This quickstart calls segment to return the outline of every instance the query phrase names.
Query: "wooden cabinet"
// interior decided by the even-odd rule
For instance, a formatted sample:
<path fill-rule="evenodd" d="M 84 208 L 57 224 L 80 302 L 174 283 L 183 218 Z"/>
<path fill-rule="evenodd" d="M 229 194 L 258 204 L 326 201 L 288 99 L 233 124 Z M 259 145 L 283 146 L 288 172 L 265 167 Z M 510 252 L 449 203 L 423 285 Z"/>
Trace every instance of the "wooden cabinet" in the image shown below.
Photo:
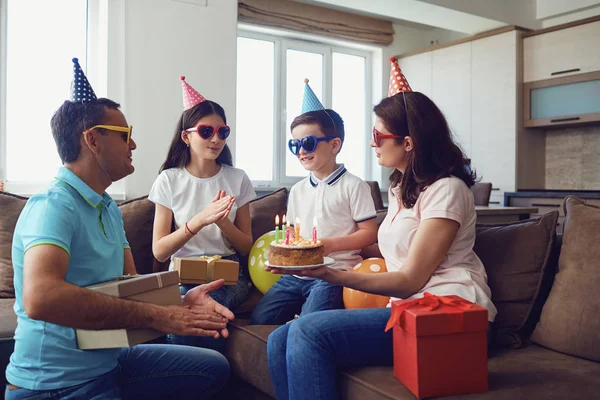
<path fill-rule="evenodd" d="M 471 55 L 471 110 L 470 114 L 471 128 L 471 164 L 483 182 L 492 182 L 493 190 L 490 200 L 491 204 L 502 204 L 504 192 L 512 192 L 516 190 L 516 144 L 519 121 L 517 119 L 518 95 L 518 44 L 520 39 L 518 32 L 513 31 L 477 40 L 472 42 Z"/>
<path fill-rule="evenodd" d="M 600 70 L 567 77 L 563 77 L 540 81 L 525 83 L 524 88 L 524 127 L 550 127 L 586 124 L 593 122 L 600 122 Z"/>
<path fill-rule="evenodd" d="M 600 21 L 540 34 L 524 38 L 523 44 L 524 68 L 524 82 L 529 82 L 595 71 L 600 71 L 600 51 L 598 45 L 598 41 L 600 37 Z"/>
<path fill-rule="evenodd" d="M 490 204 L 499 205 L 504 204 L 504 193 L 518 190 L 520 185 L 529 185 L 533 180 L 522 179 L 527 174 L 539 170 L 531 167 L 536 159 L 533 155 L 546 141 L 524 139 L 533 137 L 523 132 L 522 111 L 522 32 L 514 29 L 406 57 L 400 57 L 399 63 L 413 89 L 424 92 L 430 90 L 430 97 L 443 112 L 457 141 L 471 160 L 471 164 L 481 181 L 493 183 Z M 430 82 L 425 81 L 430 74 Z M 533 183 L 529 188 L 537 188 Z"/>
<path fill-rule="evenodd" d="M 420 92 L 431 98 L 432 94 L 432 52 L 425 52 L 408 57 L 399 59 L 398 62 L 401 69 L 405 76 L 406 76 L 413 91 Z"/>
<path fill-rule="evenodd" d="M 432 58 L 432 99 L 444 114 L 456 140 L 468 157 L 471 157 L 471 48 L 471 41 L 433 51 Z M 411 78 L 407 76 L 409 83 Z"/>

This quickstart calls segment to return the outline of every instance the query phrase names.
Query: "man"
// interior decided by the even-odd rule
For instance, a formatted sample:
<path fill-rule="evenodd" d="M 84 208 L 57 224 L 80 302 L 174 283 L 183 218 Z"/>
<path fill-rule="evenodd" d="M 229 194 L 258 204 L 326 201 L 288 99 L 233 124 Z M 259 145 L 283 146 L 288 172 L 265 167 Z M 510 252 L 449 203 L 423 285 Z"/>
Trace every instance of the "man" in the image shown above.
<path fill-rule="evenodd" d="M 227 336 L 226 322 L 234 317 L 231 311 L 213 301 L 207 293 L 222 286 L 222 280 L 201 286 L 185 295 L 182 306 L 161 306 L 103 295 L 81 287 L 108 280 L 117 275 L 137 273 L 126 238 L 120 210 L 105 191 L 109 185 L 133 172 L 132 153 L 136 146 L 129 126 L 117 103 L 107 99 L 97 99 L 77 61 L 73 58 L 75 75 L 71 101 L 65 101 L 52 117 L 51 128 L 63 164 L 54 183 L 44 192 L 31 197 L 20 216 L 15 230 L 12 251 L 18 325 L 15 334 L 15 349 L 6 372 L 9 384 L 5 392 L 6 399 L 39 398 L 83 399 L 102 398 L 165 398 L 170 395 L 179 398 L 211 396 L 222 388 L 230 375 L 227 360 L 220 354 L 211 350 L 170 345 L 141 345 L 130 348 L 84 351 L 77 348 L 75 329 L 151 328 L 178 335 Z"/>

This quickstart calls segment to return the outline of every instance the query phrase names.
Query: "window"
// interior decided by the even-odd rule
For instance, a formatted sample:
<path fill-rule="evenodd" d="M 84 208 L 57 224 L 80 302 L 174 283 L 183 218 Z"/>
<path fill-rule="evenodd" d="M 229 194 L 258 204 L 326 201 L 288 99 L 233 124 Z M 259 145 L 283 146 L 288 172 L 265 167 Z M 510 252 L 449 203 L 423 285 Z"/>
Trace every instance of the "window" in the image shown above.
<path fill-rule="evenodd" d="M 342 150 L 338 156 L 338 162 L 344 163 L 351 172 L 363 178 L 369 177 L 371 163 L 368 134 L 371 122 L 370 97 L 370 73 L 371 53 L 368 51 L 247 32 L 242 32 L 238 38 L 237 83 L 236 164 L 239 168 L 243 168 L 257 187 L 290 186 L 308 174 L 288 150 L 287 143 L 290 137 L 290 124 L 300 112 L 304 90 L 304 79 L 308 77 L 312 89 L 326 108 L 332 108 L 340 114 L 344 121 L 346 134 Z"/>
<path fill-rule="evenodd" d="M 70 98 L 70 87 L 73 71 L 71 59 L 77 56 L 83 69 L 87 71 L 88 40 L 89 6 L 98 6 L 98 0 L 62 0 L 58 2 L 43 0 L 9 0 L 3 2 L 0 26 L 6 26 L 0 37 L 0 69 L 1 73 L 0 88 L 0 180 L 6 180 L 6 190 L 25 195 L 30 195 L 42 189 L 54 178 L 61 163 L 50 129 L 50 121 L 53 114 L 63 101 Z M 91 79 L 91 83 L 98 97 L 106 96 L 101 83 Z M 113 194 L 123 193 L 124 184 L 119 182 L 108 191 Z"/>

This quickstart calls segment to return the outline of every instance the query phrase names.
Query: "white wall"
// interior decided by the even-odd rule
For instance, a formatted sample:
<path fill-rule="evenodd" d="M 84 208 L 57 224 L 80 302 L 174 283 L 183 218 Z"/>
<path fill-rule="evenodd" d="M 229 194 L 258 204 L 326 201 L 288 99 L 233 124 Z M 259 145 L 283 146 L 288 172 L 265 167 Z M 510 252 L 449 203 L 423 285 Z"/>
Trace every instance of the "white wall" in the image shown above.
<path fill-rule="evenodd" d="M 583 10 L 561 15 L 557 17 L 546 19 L 542 21 L 542 27 L 546 28 L 579 20 L 600 15 L 600 6 L 597 7 L 589 8 Z"/>
<path fill-rule="evenodd" d="M 209 0 L 207 7 L 170 0 L 109 0 L 109 31 L 111 35 L 108 46 L 108 96 L 121 103 L 129 123 L 134 125 L 133 135 L 138 147 L 133 156 L 133 161 L 136 171 L 126 179 L 125 186 L 127 199 L 148 194 L 152 184 L 165 157 L 178 119 L 183 109 L 180 75 L 185 75 L 187 82 L 207 98 L 221 104 L 226 111 L 229 125 L 235 127 L 237 23 L 237 0 Z M 229 145 L 236 143 L 233 135 Z"/>
<path fill-rule="evenodd" d="M 536 0 L 434 0 L 419 0 L 427 3 L 449 8 L 466 13 L 502 22 L 511 25 L 517 25 L 532 29 L 536 29 L 540 27 L 536 17 Z M 555 0 L 566 2 L 572 0 Z"/>
<path fill-rule="evenodd" d="M 569 13 L 586 8 L 600 5 L 600 0 L 536 0 L 536 14 L 538 19 L 543 19 Z"/>

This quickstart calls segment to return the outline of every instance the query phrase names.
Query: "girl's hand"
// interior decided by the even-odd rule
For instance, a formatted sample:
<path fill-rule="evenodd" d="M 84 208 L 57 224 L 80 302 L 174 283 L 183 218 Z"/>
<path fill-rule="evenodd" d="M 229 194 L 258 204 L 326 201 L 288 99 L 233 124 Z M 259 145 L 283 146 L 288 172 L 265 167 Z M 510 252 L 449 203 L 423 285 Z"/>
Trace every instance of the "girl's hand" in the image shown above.
<path fill-rule="evenodd" d="M 235 201 L 235 197 L 234 199 L 232 195 L 233 200 L 230 204 L 227 211 L 219 220 L 218 220 L 214 222 L 218 225 L 217 226 L 221 227 L 222 223 L 225 223 L 230 222 L 228 217 L 232 207 Z M 225 190 L 219 190 L 215 198 L 216 199 L 213 199 L 212 203 L 214 203 L 226 197 L 227 197 L 226 192 Z"/>
<path fill-rule="evenodd" d="M 217 197 L 203 210 L 197 214 L 192 219 L 193 226 L 199 226 L 200 228 L 216 222 L 228 217 L 230 211 L 235 199 L 233 196 L 226 196 L 219 198 L 221 194 L 217 194 Z"/>

